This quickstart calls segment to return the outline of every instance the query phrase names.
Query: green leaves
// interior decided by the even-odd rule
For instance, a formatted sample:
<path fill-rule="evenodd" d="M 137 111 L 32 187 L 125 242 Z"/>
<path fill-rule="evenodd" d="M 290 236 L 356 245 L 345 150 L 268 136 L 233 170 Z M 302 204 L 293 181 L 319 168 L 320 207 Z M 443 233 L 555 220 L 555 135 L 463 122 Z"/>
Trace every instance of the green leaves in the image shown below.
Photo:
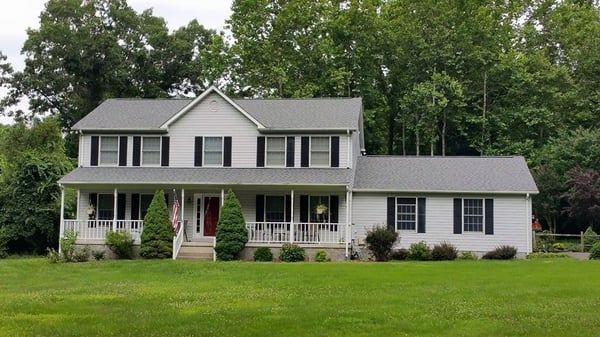
<path fill-rule="evenodd" d="M 172 258 L 172 245 L 174 233 L 172 225 L 169 216 L 169 212 L 166 204 L 164 192 L 160 190 L 155 192 L 153 199 L 144 218 L 144 227 L 141 235 L 140 256 L 150 259 L 159 258 Z"/>

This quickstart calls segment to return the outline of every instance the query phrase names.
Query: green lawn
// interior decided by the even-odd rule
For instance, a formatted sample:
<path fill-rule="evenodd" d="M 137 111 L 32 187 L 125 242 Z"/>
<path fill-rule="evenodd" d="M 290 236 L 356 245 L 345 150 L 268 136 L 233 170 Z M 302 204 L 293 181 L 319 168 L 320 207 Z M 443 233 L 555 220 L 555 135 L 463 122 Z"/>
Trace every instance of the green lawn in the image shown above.
<path fill-rule="evenodd" d="M 600 262 L 559 259 L 508 261 L 414 262 L 366 263 L 223 263 L 180 261 L 107 261 L 73 264 L 50 264 L 44 259 L 0 259 L 0 336 L 597 336 L 600 332 Z"/>

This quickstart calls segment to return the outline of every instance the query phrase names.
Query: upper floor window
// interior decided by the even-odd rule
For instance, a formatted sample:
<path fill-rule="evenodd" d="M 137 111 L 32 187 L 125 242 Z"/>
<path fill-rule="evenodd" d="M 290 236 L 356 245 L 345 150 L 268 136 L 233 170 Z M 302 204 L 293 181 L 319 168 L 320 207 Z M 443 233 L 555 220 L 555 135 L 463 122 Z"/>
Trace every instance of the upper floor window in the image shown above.
<path fill-rule="evenodd" d="M 211 166 L 223 166 L 223 137 L 204 137 L 204 165 Z"/>
<path fill-rule="evenodd" d="M 103 165 L 118 165 L 118 136 L 101 136 L 100 139 L 99 163 Z"/>
<path fill-rule="evenodd" d="M 142 165 L 161 165 L 161 144 L 160 137 L 142 137 Z"/>
<path fill-rule="evenodd" d="M 266 160 L 267 166 L 286 166 L 286 146 L 285 137 L 266 137 Z"/>
<path fill-rule="evenodd" d="M 463 199 L 463 223 L 465 232 L 483 232 L 484 212 L 483 199 Z"/>
<path fill-rule="evenodd" d="M 310 138 L 310 150 L 311 166 L 330 166 L 330 137 L 322 137 L 314 136 Z"/>
<path fill-rule="evenodd" d="M 417 215 L 416 198 L 396 198 L 396 230 L 416 230 Z"/>

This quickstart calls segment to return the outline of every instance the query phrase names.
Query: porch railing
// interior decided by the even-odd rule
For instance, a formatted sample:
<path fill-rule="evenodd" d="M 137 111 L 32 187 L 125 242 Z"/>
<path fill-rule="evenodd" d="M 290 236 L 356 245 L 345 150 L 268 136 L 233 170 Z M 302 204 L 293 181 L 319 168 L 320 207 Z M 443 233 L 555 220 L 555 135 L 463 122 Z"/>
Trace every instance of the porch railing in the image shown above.
<path fill-rule="evenodd" d="M 178 222 L 177 230 L 176 234 L 173 238 L 173 245 L 172 258 L 174 261 L 177 257 L 184 240 L 184 228 L 182 223 Z"/>
<path fill-rule="evenodd" d="M 129 232 L 134 240 L 135 243 L 140 243 L 140 238 L 143 227 L 143 220 L 64 220 L 64 230 L 77 232 L 79 240 L 105 240 L 106 233 L 112 230 L 123 230 Z"/>
<path fill-rule="evenodd" d="M 293 223 L 293 238 L 292 235 L 292 224 L 288 222 L 248 222 L 247 226 L 249 237 L 249 242 L 256 243 L 283 243 L 287 242 L 302 243 L 343 243 L 345 236 L 345 228 L 342 224 L 332 223 Z"/>

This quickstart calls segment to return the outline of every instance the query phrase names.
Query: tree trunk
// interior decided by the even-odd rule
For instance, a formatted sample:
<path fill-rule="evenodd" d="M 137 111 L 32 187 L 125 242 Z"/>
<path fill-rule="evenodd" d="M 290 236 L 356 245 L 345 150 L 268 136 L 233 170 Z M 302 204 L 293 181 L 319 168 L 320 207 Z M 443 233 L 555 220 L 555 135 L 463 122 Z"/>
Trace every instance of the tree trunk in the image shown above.
<path fill-rule="evenodd" d="M 441 144 L 442 150 L 441 148 L 442 153 L 442 157 L 446 155 L 446 143 L 445 136 L 446 138 L 447 119 L 447 112 L 445 108 L 443 111 L 442 131 L 441 134 Z"/>
<path fill-rule="evenodd" d="M 482 119 L 482 133 L 481 150 L 480 150 L 482 157 L 484 154 L 484 150 L 487 143 L 487 118 L 486 114 L 487 110 L 487 70 L 484 70 L 483 93 Z"/>

